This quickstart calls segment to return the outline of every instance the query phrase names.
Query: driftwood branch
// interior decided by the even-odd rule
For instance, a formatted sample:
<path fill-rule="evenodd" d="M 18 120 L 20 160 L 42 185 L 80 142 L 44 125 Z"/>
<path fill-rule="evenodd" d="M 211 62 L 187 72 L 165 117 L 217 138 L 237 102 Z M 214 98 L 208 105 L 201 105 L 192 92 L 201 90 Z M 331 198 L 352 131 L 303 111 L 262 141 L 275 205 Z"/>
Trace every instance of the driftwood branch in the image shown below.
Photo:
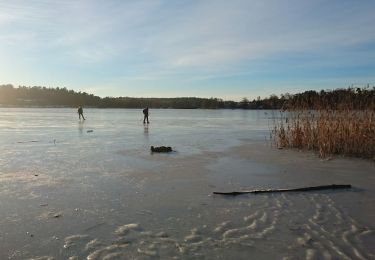
<path fill-rule="evenodd" d="M 213 192 L 213 194 L 226 195 L 230 195 L 234 196 L 244 194 L 251 194 L 266 193 L 270 193 L 291 192 L 312 191 L 322 190 L 335 189 L 348 189 L 352 187 L 351 185 L 341 185 L 331 184 L 333 185 L 328 185 L 316 186 L 299 188 L 289 189 L 266 189 L 258 190 L 244 191 L 224 192 Z"/>

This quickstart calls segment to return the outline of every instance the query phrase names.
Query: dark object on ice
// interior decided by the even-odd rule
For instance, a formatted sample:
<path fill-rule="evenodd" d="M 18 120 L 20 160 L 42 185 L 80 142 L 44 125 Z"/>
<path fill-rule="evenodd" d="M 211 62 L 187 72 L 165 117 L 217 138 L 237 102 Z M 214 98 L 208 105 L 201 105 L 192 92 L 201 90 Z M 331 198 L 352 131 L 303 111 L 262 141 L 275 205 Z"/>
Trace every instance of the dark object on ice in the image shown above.
<path fill-rule="evenodd" d="M 213 192 L 213 194 L 228 195 L 236 196 L 237 195 L 253 193 L 253 194 L 262 193 L 267 193 L 286 192 L 291 192 L 310 191 L 322 190 L 333 189 L 348 189 L 352 187 L 351 185 L 339 185 L 334 184 L 330 185 L 326 185 L 309 187 L 290 189 L 273 189 L 257 190 L 245 191 L 225 192 Z"/>
<path fill-rule="evenodd" d="M 94 131 L 92 130 L 87 130 L 87 133 L 92 133 Z"/>
<path fill-rule="evenodd" d="M 33 143 L 40 142 L 36 140 L 32 140 L 30 141 L 19 141 L 16 143 Z"/>
<path fill-rule="evenodd" d="M 151 152 L 161 153 L 165 153 L 172 152 L 172 148 L 170 147 L 163 146 L 157 147 L 151 146 Z"/>

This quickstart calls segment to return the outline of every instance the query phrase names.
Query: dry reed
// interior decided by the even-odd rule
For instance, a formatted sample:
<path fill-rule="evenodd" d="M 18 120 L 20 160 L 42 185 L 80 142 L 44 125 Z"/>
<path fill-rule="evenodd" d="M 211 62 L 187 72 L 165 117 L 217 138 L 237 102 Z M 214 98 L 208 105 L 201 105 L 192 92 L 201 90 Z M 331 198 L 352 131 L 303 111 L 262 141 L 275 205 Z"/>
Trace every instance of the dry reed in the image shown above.
<path fill-rule="evenodd" d="M 279 148 L 296 148 L 304 150 L 311 150 L 318 151 L 320 157 L 325 158 L 335 154 L 349 156 L 375 159 L 375 103 L 373 94 L 358 98 L 357 92 L 347 89 L 333 104 L 326 96 L 316 95 L 312 98 L 304 100 L 293 98 L 288 102 L 286 111 L 281 112 L 280 120 L 276 122 L 272 134 L 273 138 L 276 144 Z"/>

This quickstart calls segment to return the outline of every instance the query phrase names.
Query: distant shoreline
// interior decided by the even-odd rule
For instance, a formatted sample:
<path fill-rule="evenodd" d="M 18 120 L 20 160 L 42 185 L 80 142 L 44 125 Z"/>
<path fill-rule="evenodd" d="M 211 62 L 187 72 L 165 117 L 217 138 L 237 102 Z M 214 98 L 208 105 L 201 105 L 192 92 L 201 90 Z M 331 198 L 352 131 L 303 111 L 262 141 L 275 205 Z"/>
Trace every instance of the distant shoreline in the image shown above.
<path fill-rule="evenodd" d="M 318 109 L 323 107 L 334 110 L 340 109 L 339 104 L 350 102 L 350 109 L 375 109 L 375 87 L 353 88 L 329 90 L 322 90 L 318 92 L 314 90 L 306 91 L 302 93 L 293 94 L 271 95 L 267 98 L 259 98 L 251 100 L 245 97 L 240 101 L 225 100 L 218 98 L 181 97 L 171 98 L 146 98 L 124 97 L 106 97 L 102 98 L 85 92 L 78 92 L 64 88 L 51 88 L 36 86 L 32 87 L 18 86 L 9 85 L 0 85 L 0 107 L 19 107 L 28 108 L 32 107 L 43 108 L 65 108 L 82 106 L 88 108 L 117 108 L 138 109 L 146 107 L 165 109 L 252 109 L 260 110 L 267 109 L 281 109 L 286 110 L 298 108 L 304 110 Z"/>
<path fill-rule="evenodd" d="M 155 107 L 157 108 L 150 107 L 150 109 L 155 109 L 166 110 L 170 109 L 185 110 L 200 110 L 198 109 L 207 110 L 274 110 L 272 109 L 262 109 L 258 108 L 252 109 L 232 108 L 177 108 L 171 107 L 167 108 L 163 108 Z M 75 109 L 78 107 L 68 106 L 4 106 L 0 105 L 0 109 L 3 108 L 35 108 L 56 109 L 64 109 L 66 108 Z M 86 109 L 132 109 L 137 110 L 145 108 L 143 107 L 104 107 L 86 106 L 82 106 Z"/>

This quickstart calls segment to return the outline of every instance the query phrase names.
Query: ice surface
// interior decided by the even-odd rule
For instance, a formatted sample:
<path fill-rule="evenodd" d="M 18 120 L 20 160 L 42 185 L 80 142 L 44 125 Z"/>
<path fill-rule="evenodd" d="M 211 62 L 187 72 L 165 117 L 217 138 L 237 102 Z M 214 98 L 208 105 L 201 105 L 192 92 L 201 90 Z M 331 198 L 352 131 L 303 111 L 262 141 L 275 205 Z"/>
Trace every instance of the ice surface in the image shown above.
<path fill-rule="evenodd" d="M 142 125 L 142 111 L 138 109 L 84 109 L 85 121 L 79 121 L 76 109 L 2 108 L 0 114 L 0 259 L 184 259 L 189 258 L 220 259 L 280 259 L 284 257 L 293 259 L 352 258 L 365 259 L 373 257 L 374 227 L 372 221 L 374 214 L 374 165 L 369 161 L 342 159 L 321 162 L 314 154 L 273 149 L 268 141 L 270 127 L 278 112 L 266 111 L 219 110 L 150 110 L 150 125 Z M 326 184 L 335 182 L 350 183 L 364 190 L 346 193 L 330 192 L 323 193 L 243 196 L 231 199 L 212 195 L 213 190 L 234 190 L 253 188 L 274 188 Z M 176 152 L 169 154 L 150 154 L 150 145 L 172 146 Z"/>

